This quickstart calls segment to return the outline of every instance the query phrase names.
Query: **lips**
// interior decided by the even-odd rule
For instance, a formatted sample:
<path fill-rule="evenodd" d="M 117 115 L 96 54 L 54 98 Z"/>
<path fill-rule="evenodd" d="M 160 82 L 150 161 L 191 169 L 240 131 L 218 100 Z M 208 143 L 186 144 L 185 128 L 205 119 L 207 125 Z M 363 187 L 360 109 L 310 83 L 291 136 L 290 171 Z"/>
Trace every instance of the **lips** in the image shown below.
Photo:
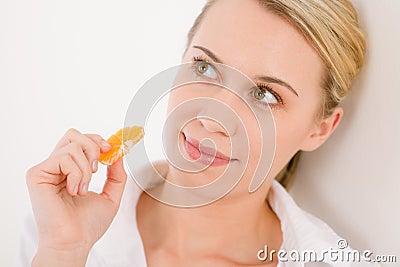
<path fill-rule="evenodd" d="M 199 161 L 207 165 L 213 166 L 217 166 L 229 164 L 231 159 L 222 153 L 218 151 L 213 148 L 200 145 L 200 142 L 196 139 L 186 136 L 183 132 L 184 140 L 184 144 L 186 151 L 191 158 Z"/>

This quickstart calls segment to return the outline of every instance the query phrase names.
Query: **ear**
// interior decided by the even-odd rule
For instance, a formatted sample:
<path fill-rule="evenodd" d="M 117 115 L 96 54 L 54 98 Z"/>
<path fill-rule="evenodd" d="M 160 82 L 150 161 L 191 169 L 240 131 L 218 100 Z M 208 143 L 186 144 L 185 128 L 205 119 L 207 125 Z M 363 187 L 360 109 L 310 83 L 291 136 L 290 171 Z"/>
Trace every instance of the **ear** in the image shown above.
<path fill-rule="evenodd" d="M 336 107 L 332 114 L 328 117 L 323 119 L 319 122 L 312 128 L 310 133 L 308 137 L 304 141 L 300 149 L 304 151 L 312 151 L 316 149 L 322 145 L 330 136 L 335 130 L 339 124 L 343 116 L 344 112 L 341 107 Z"/>

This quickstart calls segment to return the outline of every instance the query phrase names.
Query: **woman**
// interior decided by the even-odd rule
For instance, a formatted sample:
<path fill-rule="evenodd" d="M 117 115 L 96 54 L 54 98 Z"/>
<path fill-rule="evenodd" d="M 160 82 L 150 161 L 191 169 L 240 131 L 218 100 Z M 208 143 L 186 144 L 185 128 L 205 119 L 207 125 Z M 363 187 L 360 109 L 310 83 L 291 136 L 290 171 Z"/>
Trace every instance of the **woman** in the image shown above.
<path fill-rule="evenodd" d="M 257 124 L 251 119 L 251 113 L 235 95 L 220 91 L 216 94 L 199 90 L 174 90 L 169 97 L 169 113 L 186 101 L 199 97 L 208 97 L 228 105 L 240 119 L 223 121 L 223 126 L 210 119 L 204 119 L 214 111 L 208 107 L 191 110 L 193 116 L 204 115 L 185 125 L 176 125 L 174 130 L 179 129 L 179 142 L 175 146 L 183 145 L 182 153 L 190 158 L 190 140 L 210 139 L 229 164 L 214 166 L 195 174 L 189 174 L 165 162 L 159 164 L 158 168 L 166 180 L 188 186 L 198 186 L 198 180 L 208 182 L 219 176 L 228 165 L 246 167 L 239 183 L 224 197 L 208 205 L 189 209 L 166 205 L 144 193 L 126 175 L 121 160 L 108 168 L 107 180 L 101 194 L 87 191 L 92 173 L 96 172 L 99 153 L 110 149 L 103 138 L 94 134 L 82 134 L 76 130 L 69 130 L 56 146 L 49 158 L 30 169 L 26 178 L 39 235 L 26 236 L 26 241 L 21 251 L 21 265 L 46 266 L 154 266 L 302 266 L 293 259 L 285 261 L 288 256 L 274 254 L 270 251 L 315 250 L 321 258 L 323 250 L 337 249 L 338 236 L 323 222 L 301 210 L 274 178 L 278 178 L 287 186 L 300 151 L 312 151 L 322 145 L 336 129 L 343 115 L 343 110 L 338 105 L 350 88 L 351 82 L 362 66 L 365 50 L 365 41 L 358 25 L 356 12 L 348 1 L 314 0 L 210 0 L 189 31 L 187 48 L 183 56 L 183 63 L 192 62 L 197 75 L 209 75 L 220 62 L 232 67 L 254 80 L 258 87 L 254 89 L 254 110 L 259 113 L 271 109 L 276 131 L 276 149 L 270 171 L 261 186 L 250 195 L 248 189 L 260 154 Z M 238 136 L 241 119 L 248 134 L 248 161 L 233 153 L 228 141 Z M 336 266 L 351 265 L 325 256 L 323 261 Z"/>

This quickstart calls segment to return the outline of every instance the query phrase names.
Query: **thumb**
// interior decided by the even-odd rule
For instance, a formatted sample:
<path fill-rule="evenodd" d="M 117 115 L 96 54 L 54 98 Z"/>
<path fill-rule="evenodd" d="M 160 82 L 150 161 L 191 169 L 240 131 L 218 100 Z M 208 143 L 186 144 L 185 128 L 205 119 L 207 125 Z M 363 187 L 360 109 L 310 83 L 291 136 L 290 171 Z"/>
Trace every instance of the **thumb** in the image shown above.
<path fill-rule="evenodd" d="M 122 158 L 115 162 L 114 164 L 107 167 L 107 178 L 103 188 L 103 190 L 101 194 L 117 204 L 119 204 L 125 187 L 127 176 L 126 172 L 125 172 Z"/>

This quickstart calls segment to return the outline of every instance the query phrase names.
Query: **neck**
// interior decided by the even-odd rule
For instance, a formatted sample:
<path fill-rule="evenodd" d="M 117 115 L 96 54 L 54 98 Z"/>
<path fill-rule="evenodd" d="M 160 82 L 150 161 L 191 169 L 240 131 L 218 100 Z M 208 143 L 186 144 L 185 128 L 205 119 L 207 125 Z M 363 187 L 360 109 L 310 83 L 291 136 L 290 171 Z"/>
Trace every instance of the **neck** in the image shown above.
<path fill-rule="evenodd" d="M 164 248 L 169 248 L 180 257 L 187 257 L 191 255 L 197 256 L 202 255 L 208 256 L 217 254 L 223 257 L 243 259 L 245 254 L 249 258 L 251 257 L 256 260 L 257 251 L 261 249 L 266 245 L 272 249 L 279 249 L 281 242 L 281 233 L 279 220 L 268 204 L 265 200 L 267 190 L 260 190 L 255 193 L 243 195 L 236 194 L 235 198 L 231 196 L 235 189 L 231 193 L 217 201 L 201 207 L 193 208 L 182 208 L 170 206 L 154 201 L 152 207 L 152 222 L 157 245 Z M 169 172 L 166 178 L 174 174 Z"/>

